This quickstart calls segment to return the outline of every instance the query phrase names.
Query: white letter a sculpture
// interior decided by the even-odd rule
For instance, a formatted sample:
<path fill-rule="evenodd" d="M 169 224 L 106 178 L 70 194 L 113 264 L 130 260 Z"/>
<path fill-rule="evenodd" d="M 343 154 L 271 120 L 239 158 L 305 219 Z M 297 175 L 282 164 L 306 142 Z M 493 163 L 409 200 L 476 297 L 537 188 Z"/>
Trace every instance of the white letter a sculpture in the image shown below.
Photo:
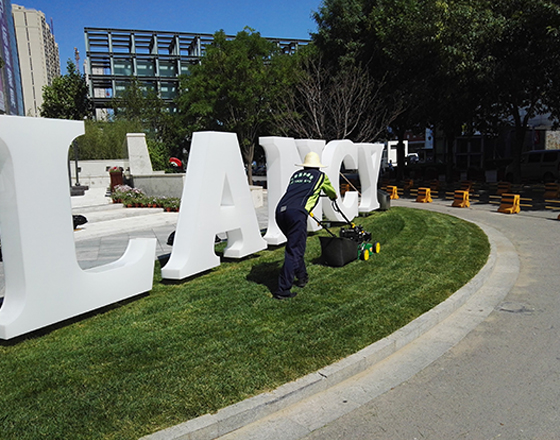
<path fill-rule="evenodd" d="M 5 296 L 0 312 L 0 339 L 9 339 L 150 290 L 152 286 L 156 239 L 131 239 L 125 254 L 114 263 L 87 270 L 80 269 L 76 257 L 67 165 L 69 146 L 73 139 L 84 132 L 83 122 L 10 116 L 0 116 L 0 225 L 5 277 Z"/>
<path fill-rule="evenodd" d="M 172 253 L 169 261 L 162 269 L 163 279 L 180 280 L 218 266 L 221 262 L 214 250 L 215 235 L 222 232 L 227 232 L 227 246 L 224 251 L 224 257 L 241 258 L 266 248 L 267 244 L 260 234 L 257 218 L 244 169 L 237 138 L 234 133 L 212 132 L 196 132 L 193 136 L 179 215 Z"/>

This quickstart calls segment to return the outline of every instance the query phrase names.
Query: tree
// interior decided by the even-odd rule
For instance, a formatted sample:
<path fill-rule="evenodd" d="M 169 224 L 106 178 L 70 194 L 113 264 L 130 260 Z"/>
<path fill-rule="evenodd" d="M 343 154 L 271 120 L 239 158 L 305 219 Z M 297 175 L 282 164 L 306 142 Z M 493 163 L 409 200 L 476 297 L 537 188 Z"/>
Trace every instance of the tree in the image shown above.
<path fill-rule="evenodd" d="M 426 119 L 421 105 L 427 90 L 423 76 L 429 73 L 434 55 L 433 42 L 428 38 L 431 21 L 425 19 L 424 10 L 429 4 L 420 0 L 326 0 L 314 17 L 318 25 L 318 33 L 312 36 L 319 49 L 332 65 L 339 69 L 344 69 L 350 65 L 367 67 L 370 77 L 378 83 L 385 82 L 383 102 L 397 104 L 392 113 L 397 116 L 391 120 L 391 128 L 399 140 L 397 148 L 398 178 L 403 178 L 404 150 L 403 138 L 406 130 Z"/>
<path fill-rule="evenodd" d="M 93 106 L 88 94 L 88 87 L 84 76 L 78 72 L 74 64 L 68 59 L 67 68 L 67 74 L 54 79 L 51 86 L 43 86 L 43 104 L 40 111 L 42 117 L 51 118 L 62 119 L 81 120 L 92 115 L 93 110 Z"/>
<path fill-rule="evenodd" d="M 387 104 L 384 82 L 374 80 L 365 68 L 351 64 L 339 69 L 327 66 L 323 61 L 322 55 L 313 51 L 297 56 L 299 65 L 294 67 L 294 83 L 281 100 L 283 106 L 277 118 L 277 127 L 282 133 L 299 138 L 313 138 L 329 140 L 338 139 L 348 139 L 358 142 L 370 142 L 378 138 L 396 118 L 402 109 L 394 103 Z"/>
<path fill-rule="evenodd" d="M 183 142 L 181 138 L 176 116 L 168 109 L 166 104 L 158 95 L 157 91 L 144 85 L 136 78 L 132 78 L 130 82 L 118 96 L 113 99 L 114 117 L 115 122 L 125 122 L 137 127 L 137 131 L 146 132 L 147 142 L 151 160 L 155 169 L 164 169 L 168 167 L 168 161 L 171 156 L 182 156 Z"/>
<path fill-rule="evenodd" d="M 515 127 L 513 154 L 515 164 L 519 163 L 529 119 L 535 115 L 549 112 L 557 121 L 560 114 L 560 89 L 557 73 L 560 69 L 560 7 L 558 1 L 537 0 L 326 0 L 315 17 L 320 30 L 314 37 L 323 55 L 333 54 L 335 63 L 342 65 L 353 62 L 367 65 L 374 79 L 386 74 L 389 89 L 402 95 L 406 107 L 392 125 L 400 140 L 405 130 L 428 123 L 437 125 L 444 131 L 448 146 L 447 165 L 452 166 L 453 139 L 467 126 L 471 130 L 487 130 L 498 121 Z M 400 165 L 403 151 L 398 149 Z"/>
<path fill-rule="evenodd" d="M 515 181 L 520 181 L 520 162 L 529 121 L 535 115 L 551 113 L 551 118 L 557 121 L 560 114 L 560 101 L 559 97 L 560 85 L 558 74 L 560 67 L 560 7 L 557 1 L 537 0 L 498 0 L 490 2 L 486 5 L 492 13 L 495 25 L 492 39 L 487 47 L 488 57 L 491 61 L 490 69 L 491 73 L 488 77 L 483 117 L 501 121 L 514 127 L 515 139 L 512 147 Z"/>
<path fill-rule="evenodd" d="M 485 84 L 491 71 L 490 60 L 485 50 L 496 31 L 492 14 L 484 6 L 485 0 L 455 0 L 436 3 L 430 13 L 435 24 L 433 38 L 437 59 L 433 64 L 433 71 L 424 104 L 429 123 L 439 128 L 444 134 L 446 149 L 447 179 L 451 180 L 454 163 L 454 141 L 458 135 L 472 133 L 476 129 L 487 133 L 487 129 L 478 123 L 481 105 L 486 95 Z"/>
<path fill-rule="evenodd" d="M 103 121 L 85 120 L 85 134 L 77 138 L 76 142 L 81 160 L 123 159 L 127 157 L 128 153 L 125 144 L 126 134 L 141 131 L 140 123 L 122 120 L 116 121 Z"/>
<path fill-rule="evenodd" d="M 179 111 L 184 117 L 190 133 L 199 130 L 211 130 L 235 132 L 238 137 L 244 161 L 247 167 L 251 181 L 251 166 L 259 134 L 268 133 L 274 118 L 274 100 L 282 92 L 284 69 L 279 58 L 283 57 L 277 45 L 261 37 L 259 33 L 247 29 L 238 33 L 234 39 L 228 40 L 223 30 L 215 33 L 213 41 L 207 48 L 199 64 L 194 66 L 189 74 L 182 78 L 179 96 L 177 102 Z"/>

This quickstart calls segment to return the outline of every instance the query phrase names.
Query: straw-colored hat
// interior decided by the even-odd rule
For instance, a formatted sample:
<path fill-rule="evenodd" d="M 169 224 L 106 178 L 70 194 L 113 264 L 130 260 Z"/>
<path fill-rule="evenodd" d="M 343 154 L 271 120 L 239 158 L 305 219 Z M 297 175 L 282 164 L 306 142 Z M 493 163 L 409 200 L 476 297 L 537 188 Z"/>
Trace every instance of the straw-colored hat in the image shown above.
<path fill-rule="evenodd" d="M 313 168 L 324 168 L 327 166 L 322 165 L 318 154 L 314 152 L 309 152 L 305 157 L 304 163 L 302 164 L 296 164 L 296 166 L 299 166 Z"/>

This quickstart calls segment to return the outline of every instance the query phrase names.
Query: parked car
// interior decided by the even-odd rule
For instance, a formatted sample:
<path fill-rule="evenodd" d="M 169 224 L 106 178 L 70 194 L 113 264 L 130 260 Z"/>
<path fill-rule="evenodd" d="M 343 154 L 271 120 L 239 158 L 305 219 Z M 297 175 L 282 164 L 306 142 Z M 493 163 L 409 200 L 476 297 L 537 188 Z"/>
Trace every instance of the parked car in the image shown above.
<path fill-rule="evenodd" d="M 521 179 L 524 181 L 541 181 L 547 183 L 553 182 L 560 179 L 560 150 L 535 150 L 523 154 L 521 161 Z M 513 165 L 510 164 L 506 169 L 506 180 L 513 181 Z"/>

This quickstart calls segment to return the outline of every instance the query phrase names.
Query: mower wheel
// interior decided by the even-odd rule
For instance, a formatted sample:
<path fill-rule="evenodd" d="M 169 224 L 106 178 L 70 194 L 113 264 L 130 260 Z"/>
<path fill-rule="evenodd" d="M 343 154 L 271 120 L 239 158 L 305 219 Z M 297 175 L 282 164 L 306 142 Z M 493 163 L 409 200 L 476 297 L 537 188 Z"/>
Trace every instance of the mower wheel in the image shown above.
<path fill-rule="evenodd" d="M 370 253 L 369 249 L 364 249 L 361 254 L 360 259 L 361 257 L 361 260 L 365 261 L 369 260 Z"/>
<path fill-rule="evenodd" d="M 379 242 L 375 242 L 373 245 L 373 252 L 375 253 L 379 253 L 380 251 L 380 244 Z"/>

